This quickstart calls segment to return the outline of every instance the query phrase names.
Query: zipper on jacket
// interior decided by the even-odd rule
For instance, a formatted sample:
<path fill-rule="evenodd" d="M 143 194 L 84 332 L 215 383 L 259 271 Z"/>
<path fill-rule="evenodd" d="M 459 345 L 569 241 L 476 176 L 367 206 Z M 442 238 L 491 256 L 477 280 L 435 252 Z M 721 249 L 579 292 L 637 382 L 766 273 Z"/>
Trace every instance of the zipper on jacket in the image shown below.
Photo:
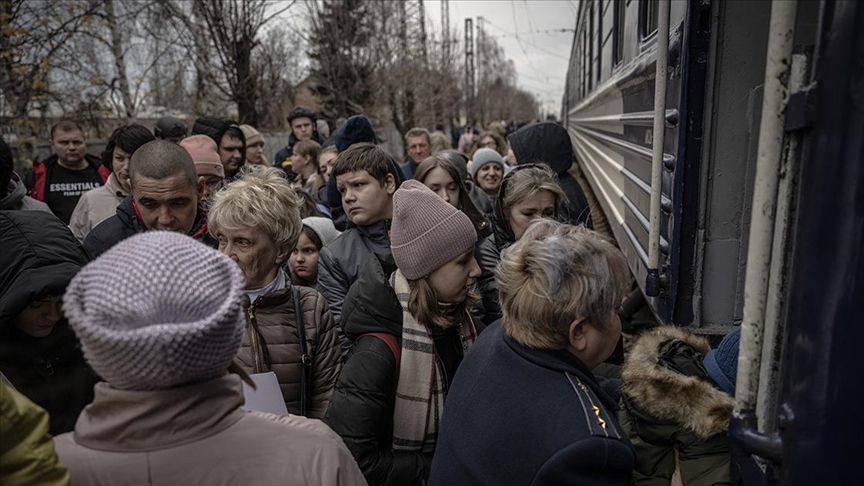
<path fill-rule="evenodd" d="M 247 325 L 247 329 L 249 336 L 253 362 L 254 372 L 259 373 L 263 372 L 263 362 L 261 354 L 260 343 L 258 336 L 258 328 L 255 313 L 256 306 L 254 304 L 247 307 L 247 317 L 248 321 Z"/>
<path fill-rule="evenodd" d="M 565 372 L 566 377 L 579 398 L 585 414 L 586 422 L 591 423 L 592 419 L 596 419 L 595 422 L 600 428 L 605 436 L 609 437 L 606 421 L 602 417 L 600 407 L 595 404 L 591 394 L 587 387 L 576 377 L 574 384 L 574 379 L 569 373 Z M 586 404 L 583 399 L 583 393 L 587 398 L 589 403 Z M 591 409 L 591 413 L 589 413 L 588 405 L 590 405 Z M 592 432 L 593 434 L 593 427 L 589 426 Z"/>

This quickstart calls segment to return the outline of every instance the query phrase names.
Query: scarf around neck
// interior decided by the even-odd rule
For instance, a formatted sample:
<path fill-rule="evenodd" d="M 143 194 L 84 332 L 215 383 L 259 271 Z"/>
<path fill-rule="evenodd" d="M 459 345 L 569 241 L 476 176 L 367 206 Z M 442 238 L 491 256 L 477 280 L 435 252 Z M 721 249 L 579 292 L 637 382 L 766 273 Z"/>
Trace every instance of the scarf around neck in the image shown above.
<path fill-rule="evenodd" d="M 402 307 L 403 314 L 402 347 L 393 419 L 393 449 L 417 451 L 428 453 L 434 452 L 446 392 L 444 385 L 445 372 L 438 359 L 433 337 L 428 325 L 417 322 L 408 309 L 408 301 L 410 290 L 408 282 L 398 269 L 390 278 L 390 282 Z M 463 349 L 467 351 L 477 337 L 476 330 L 466 310 L 460 325 Z"/>

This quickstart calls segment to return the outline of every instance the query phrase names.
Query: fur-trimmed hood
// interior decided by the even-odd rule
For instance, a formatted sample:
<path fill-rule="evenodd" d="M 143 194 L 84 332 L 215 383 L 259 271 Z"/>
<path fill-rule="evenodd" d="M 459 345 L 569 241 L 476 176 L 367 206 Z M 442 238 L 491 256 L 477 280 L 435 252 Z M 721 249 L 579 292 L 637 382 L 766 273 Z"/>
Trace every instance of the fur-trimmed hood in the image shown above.
<path fill-rule="evenodd" d="M 629 404 L 659 420 L 677 423 L 704 439 L 727 431 L 735 400 L 701 377 L 685 375 L 661 364 L 661 347 L 674 340 L 681 341 L 703 356 L 711 349 L 706 339 L 673 326 L 664 326 L 642 334 L 633 345 L 625 361 L 622 376 L 622 390 Z"/>

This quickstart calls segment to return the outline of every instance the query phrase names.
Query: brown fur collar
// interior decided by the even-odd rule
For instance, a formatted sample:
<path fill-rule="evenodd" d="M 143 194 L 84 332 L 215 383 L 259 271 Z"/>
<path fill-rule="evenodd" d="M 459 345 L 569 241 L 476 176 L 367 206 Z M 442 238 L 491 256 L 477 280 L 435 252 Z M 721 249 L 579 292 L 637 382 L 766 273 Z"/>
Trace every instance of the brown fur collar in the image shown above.
<path fill-rule="evenodd" d="M 622 390 L 632 405 L 658 419 L 677 423 L 704 439 L 726 431 L 735 400 L 699 378 L 686 376 L 658 365 L 658 349 L 660 345 L 673 339 L 679 339 L 704 354 L 711 350 L 708 341 L 704 338 L 673 326 L 665 326 L 646 332 L 638 337 L 626 358 L 622 374 Z"/>

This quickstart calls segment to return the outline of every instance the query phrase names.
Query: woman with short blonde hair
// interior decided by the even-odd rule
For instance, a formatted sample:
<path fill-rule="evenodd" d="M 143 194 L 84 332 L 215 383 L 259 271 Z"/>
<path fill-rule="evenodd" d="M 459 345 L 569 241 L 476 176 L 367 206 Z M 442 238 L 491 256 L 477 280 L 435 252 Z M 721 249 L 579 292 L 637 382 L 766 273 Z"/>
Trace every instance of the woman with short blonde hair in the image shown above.
<path fill-rule="evenodd" d="M 636 457 L 634 449 L 616 417 L 616 397 L 608 393 L 615 385 L 594 376 L 592 370 L 612 354 L 621 336 L 621 324 L 616 311 L 625 293 L 629 275 L 626 261 L 620 251 L 593 231 L 548 220 L 534 221 L 519 241 L 503 252 L 497 275 L 504 320 L 487 328 L 463 361 L 448 396 L 428 484 L 432 486 L 462 484 L 582 484 L 629 485 Z"/>
<path fill-rule="evenodd" d="M 245 293 L 248 298 L 246 313 L 246 328 L 237 361 L 249 373 L 275 372 L 289 413 L 318 418 L 323 417 L 341 367 L 341 354 L 336 327 L 324 298 L 312 288 L 294 286 L 282 268 L 296 246 L 302 227 L 300 216 L 301 200 L 280 169 L 255 167 L 245 170 L 240 177 L 215 194 L 209 215 L 208 230 L 219 241 L 219 251 L 235 261 L 243 272 Z"/>

